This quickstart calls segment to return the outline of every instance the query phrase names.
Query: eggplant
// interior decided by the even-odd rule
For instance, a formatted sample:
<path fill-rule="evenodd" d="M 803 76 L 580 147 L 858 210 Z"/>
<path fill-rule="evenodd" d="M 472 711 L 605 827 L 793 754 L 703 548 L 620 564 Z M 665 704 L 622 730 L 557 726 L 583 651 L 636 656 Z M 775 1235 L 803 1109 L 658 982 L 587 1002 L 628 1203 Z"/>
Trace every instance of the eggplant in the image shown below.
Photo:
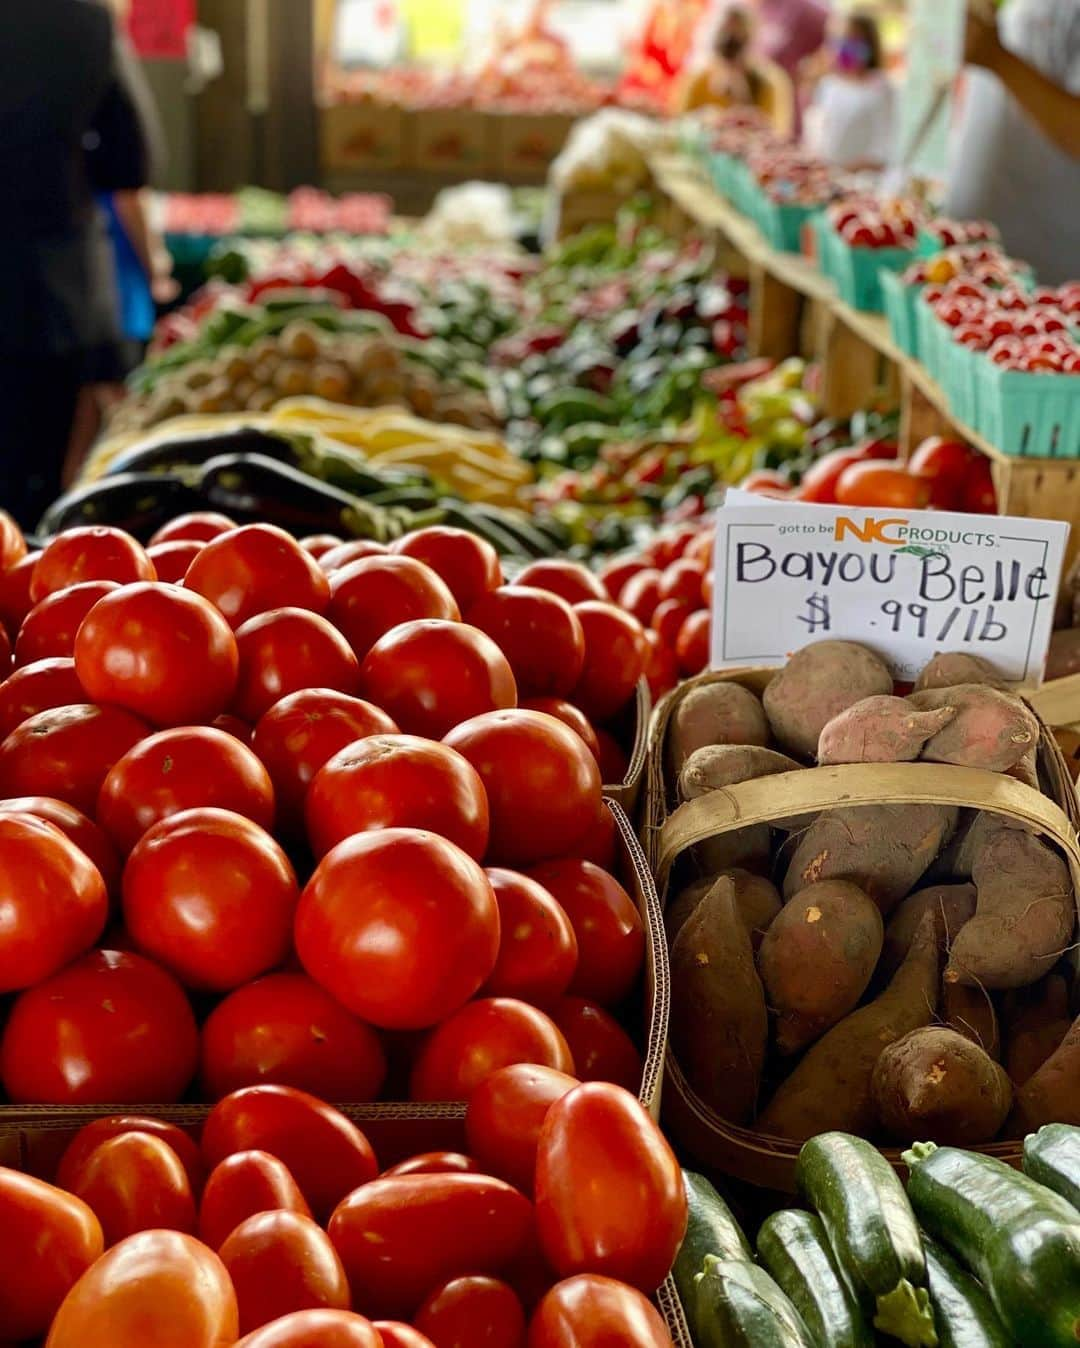
<path fill-rule="evenodd" d="M 161 526 L 178 515 L 202 508 L 203 502 L 198 492 L 182 477 L 176 474 L 124 473 L 105 477 L 78 487 L 62 496 L 49 507 L 34 532 L 43 539 L 75 526 L 109 525 L 123 529 L 144 543 Z"/>
<path fill-rule="evenodd" d="M 186 434 L 173 439 L 154 439 L 136 444 L 121 452 L 110 464 L 107 474 L 168 472 L 181 467 L 201 467 L 210 459 L 224 455 L 255 454 L 283 463 L 299 466 L 302 454 L 293 438 L 280 433 L 270 432 L 254 427 L 240 427 L 233 430 Z"/>

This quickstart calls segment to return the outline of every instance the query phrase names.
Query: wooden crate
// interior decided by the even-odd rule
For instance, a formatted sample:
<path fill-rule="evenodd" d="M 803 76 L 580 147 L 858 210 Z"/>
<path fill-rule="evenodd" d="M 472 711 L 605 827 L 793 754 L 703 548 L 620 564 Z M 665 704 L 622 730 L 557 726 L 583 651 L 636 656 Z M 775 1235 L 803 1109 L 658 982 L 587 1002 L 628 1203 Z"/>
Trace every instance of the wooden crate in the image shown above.
<path fill-rule="evenodd" d="M 320 147 L 321 165 L 324 173 L 356 171 L 384 171 L 406 167 L 407 116 L 403 109 L 371 102 L 332 104 L 320 110 Z"/>
<path fill-rule="evenodd" d="M 576 120 L 572 114 L 527 115 L 514 113 L 493 114 L 496 176 L 507 181 L 523 181 L 542 182 L 546 177 L 550 165 L 562 149 Z"/>
<path fill-rule="evenodd" d="M 412 138 L 413 165 L 420 171 L 452 174 L 468 178 L 486 178 L 492 174 L 495 164 L 493 133 L 490 117 L 484 112 L 469 108 L 446 108 L 442 109 L 417 109 L 413 115 Z"/>

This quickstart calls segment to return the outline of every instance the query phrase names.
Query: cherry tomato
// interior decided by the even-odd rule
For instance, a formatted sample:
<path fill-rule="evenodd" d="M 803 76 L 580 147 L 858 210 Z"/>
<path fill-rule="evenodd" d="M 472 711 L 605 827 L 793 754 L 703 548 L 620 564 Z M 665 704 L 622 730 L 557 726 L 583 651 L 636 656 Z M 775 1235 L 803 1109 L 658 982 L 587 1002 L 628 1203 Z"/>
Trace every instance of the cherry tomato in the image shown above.
<path fill-rule="evenodd" d="M 436 1348 L 429 1339 L 411 1326 L 394 1321 L 374 1321 L 375 1327 L 382 1337 L 384 1348 Z"/>
<path fill-rule="evenodd" d="M 462 614 L 485 594 L 498 588 L 504 582 L 498 555 L 490 543 L 464 530 L 436 525 L 406 535 L 392 545 L 392 552 L 411 557 L 431 567 L 448 585 Z"/>
<path fill-rule="evenodd" d="M 96 817 L 121 851 L 127 853 L 153 825 L 187 809 L 215 808 L 240 814 L 269 831 L 274 822 L 274 796 L 270 776 L 253 751 L 227 732 L 209 727 L 178 727 L 147 736 L 114 764 L 101 786 Z"/>
<path fill-rule="evenodd" d="M 59 799 L 94 817 L 101 784 L 118 759 L 150 732 L 146 724 L 119 708 L 70 705 L 41 712 L 26 719 L 0 744 L 0 795 L 42 795 Z"/>
<path fill-rule="evenodd" d="M 329 584 L 315 560 L 281 529 L 268 524 L 251 524 L 222 534 L 211 540 L 193 561 L 185 577 L 185 587 L 198 593 L 216 606 L 234 630 L 260 612 L 288 606 L 324 613 L 329 605 Z"/>
<path fill-rule="evenodd" d="M 387 546 L 370 539 L 353 539 L 323 553 L 318 559 L 321 569 L 328 574 L 341 569 L 350 563 L 367 557 L 385 555 L 389 552 Z"/>
<path fill-rule="evenodd" d="M 288 694 L 311 688 L 324 688 L 354 696 L 360 683 L 359 664 L 351 648 L 342 636 L 324 617 L 301 608 L 281 608 L 267 611 L 249 619 L 238 628 L 236 638 L 240 660 L 240 670 L 232 709 L 240 717 L 253 723 Z"/>
<path fill-rule="evenodd" d="M 178 516 L 160 527 L 151 537 L 150 544 L 154 546 L 179 541 L 197 541 L 206 542 L 237 529 L 237 524 L 227 516 L 217 512 L 208 511 L 204 512 L 192 512 Z"/>
<path fill-rule="evenodd" d="M 209 1174 L 201 1200 L 198 1219 L 198 1237 L 212 1249 L 218 1250 L 230 1234 L 247 1218 L 261 1212 L 284 1210 L 311 1217 L 310 1209 L 289 1170 L 280 1160 L 264 1151 L 252 1150 L 227 1156 Z"/>
<path fill-rule="evenodd" d="M 575 686 L 584 663 L 584 637 L 580 622 L 567 601 L 545 591 L 516 584 L 502 587 L 480 599 L 466 613 L 466 621 L 488 634 L 497 644 L 508 660 L 521 695 L 564 696 Z"/>
<path fill-rule="evenodd" d="M 572 605 L 592 599 L 606 599 L 607 595 L 602 582 L 595 574 L 581 564 L 560 559 L 543 559 L 529 563 L 519 574 L 519 584 L 553 593 Z"/>
<path fill-rule="evenodd" d="M 431 568 L 409 557 L 387 555 L 363 558 L 333 572 L 330 579 L 331 601 L 329 615 L 361 661 L 382 636 L 401 623 L 427 618 L 455 621 L 460 620 L 460 612 L 449 587 Z"/>
<path fill-rule="evenodd" d="M 813 463 L 803 476 L 796 493 L 798 500 L 806 502 L 830 504 L 835 503 L 837 485 L 841 476 L 849 466 L 864 461 L 864 456 L 856 449 L 837 449 L 822 456 Z"/>
<path fill-rule="evenodd" d="M 643 1065 L 641 1055 L 627 1033 L 608 1012 L 598 1005 L 583 998 L 566 996 L 551 1008 L 550 1014 L 562 1032 L 574 1057 L 576 1073 L 582 1081 L 607 1081 L 620 1085 L 634 1093 L 638 1091 L 642 1083 Z"/>
<path fill-rule="evenodd" d="M 137 1232 L 158 1228 L 194 1233 L 196 1219 L 195 1204 L 187 1174 L 176 1152 L 162 1139 L 148 1133 L 135 1131 L 121 1134 L 102 1142 L 76 1168 L 69 1167 L 71 1192 L 88 1204 L 100 1221 L 107 1247 Z"/>
<path fill-rule="evenodd" d="M 344 541 L 339 536 L 327 533 L 308 535 L 298 541 L 302 549 L 317 560 L 334 548 L 342 545 Z"/>
<path fill-rule="evenodd" d="M 689 615 L 685 620 L 676 639 L 675 653 L 680 671 L 684 676 L 690 677 L 703 671 L 709 663 L 710 649 L 711 615 L 708 610 L 703 609 Z"/>
<path fill-rule="evenodd" d="M 414 1317 L 416 1327 L 441 1348 L 473 1348 L 482 1343 L 487 1348 L 525 1348 L 525 1313 L 515 1291 L 505 1283 L 490 1277 L 466 1276 L 448 1281 L 430 1294 Z"/>
<path fill-rule="evenodd" d="M 465 1122 L 466 1138 L 470 1151 L 488 1172 L 507 1181 L 530 1196 L 534 1187 L 537 1145 L 542 1124 L 552 1103 L 581 1083 L 576 1077 L 550 1067 L 535 1064 L 517 1063 L 500 1068 L 488 1075 L 473 1091 L 469 1099 Z"/>
<path fill-rule="evenodd" d="M 339 1005 L 329 994 L 302 973 L 274 973 L 237 989 L 213 1010 L 203 1026 L 201 1081 L 205 1097 L 214 1100 L 244 1086 L 272 1082 L 297 1087 L 324 1099 L 357 1102 L 377 1099 L 387 1069 L 383 1049 L 374 1031 Z"/>
<path fill-rule="evenodd" d="M 20 995 L 10 1013 L 0 1045 L 0 1077 L 11 1100 L 18 1103 L 78 1104 L 82 1103 L 154 1101 L 168 1103 L 180 1099 L 192 1079 L 197 1062 L 198 1036 L 193 1013 L 180 987 L 170 975 L 147 959 L 125 952 L 98 949 Z"/>
<path fill-rule="evenodd" d="M 529 1241 L 533 1228 L 532 1206 L 516 1189 L 495 1178 L 472 1174 L 386 1176 L 350 1193 L 333 1213 L 327 1230 L 348 1275 L 354 1301 L 376 1316 L 410 1316 L 433 1287 L 464 1274 L 496 1274 L 515 1259 Z"/>
<path fill-rule="evenodd" d="M 585 637 L 585 662 L 581 678 L 570 695 L 570 700 L 581 707 L 593 721 L 609 720 L 622 710 L 631 699 L 645 668 L 646 648 L 642 627 L 631 615 L 606 602 L 592 602 L 576 606 L 575 610 L 581 622 Z"/>
<path fill-rule="evenodd" d="M 15 642 L 15 662 L 20 667 L 43 659 L 72 657 L 78 630 L 88 613 L 100 600 L 121 587 L 114 581 L 88 581 L 52 593 L 36 604 L 24 618 Z"/>
<path fill-rule="evenodd" d="M 959 503 L 960 509 L 971 513 L 996 514 L 998 509 L 997 495 L 989 460 L 978 455 L 973 462 L 965 479 Z"/>
<path fill-rule="evenodd" d="M 253 1214 L 235 1228 L 218 1250 L 237 1294 L 241 1334 L 247 1333 L 292 1312 L 309 1309 L 349 1309 L 350 1296 L 344 1270 L 329 1238 L 310 1217 L 282 1209 Z"/>
<path fill-rule="evenodd" d="M 655 568 L 647 568 L 640 571 L 629 580 L 618 596 L 618 605 L 632 615 L 643 626 L 649 626 L 661 599 L 660 588 L 661 572 Z"/>
<path fill-rule="evenodd" d="M 138 581 L 152 581 L 157 578 L 153 566 L 142 546 L 130 535 L 119 529 L 108 526 L 86 526 L 69 529 L 51 540 L 44 549 L 34 568 L 30 588 L 31 596 L 36 604 L 52 593 L 89 581 L 111 581 L 123 584 Z"/>
<path fill-rule="evenodd" d="M 534 697 L 519 703 L 522 709 L 540 712 L 554 717 L 570 727 L 580 736 L 595 757 L 599 757 L 599 743 L 596 730 L 582 711 L 566 700 L 555 697 Z"/>
<path fill-rule="evenodd" d="M 33 571 L 41 552 L 37 551 L 29 554 L 9 569 L 0 571 L 0 621 L 10 639 L 14 641 L 23 620 L 33 606 L 30 590 Z"/>
<path fill-rule="evenodd" d="M 479 773 L 487 792 L 491 821 L 488 859 L 497 865 L 523 865 L 571 852 L 583 832 L 583 821 L 592 821 L 599 806 L 601 784 L 598 763 L 578 734 L 555 718 L 531 711 L 507 710 L 480 715 L 454 728 L 443 741 L 467 758 Z"/>
<path fill-rule="evenodd" d="M 540 1302 L 530 1326 L 527 1348 L 604 1348 L 617 1344 L 633 1345 L 637 1348 L 672 1348 L 672 1338 L 658 1311 L 639 1291 L 615 1280 L 592 1274 L 583 1274 L 558 1283 Z"/>
<path fill-rule="evenodd" d="M 176 1125 L 156 1118 L 134 1115 L 115 1115 L 95 1120 L 83 1126 L 70 1141 L 61 1158 L 57 1171 L 56 1182 L 61 1188 L 69 1189 L 91 1153 L 103 1143 L 123 1134 L 144 1133 L 162 1140 L 175 1152 L 185 1170 L 191 1190 L 195 1195 L 202 1189 L 204 1170 L 199 1149 L 192 1137 Z"/>
<path fill-rule="evenodd" d="M 387 1342 L 372 1323 L 364 1317 L 349 1311 L 323 1308 L 295 1312 L 270 1323 L 243 1338 L 236 1348 L 387 1348 Z"/>
<path fill-rule="evenodd" d="M 27 555 L 27 545 L 24 535 L 13 517 L 6 511 L 0 510 L 0 572 L 7 572 Z"/>
<path fill-rule="evenodd" d="M 567 990 L 577 965 L 577 941 L 574 929 L 566 913 L 550 893 L 530 878 L 513 871 L 495 868 L 487 872 L 498 903 L 500 923 L 500 944 L 496 965 L 482 990 L 486 996 L 515 998 L 543 1008 L 556 1000 Z"/>
<path fill-rule="evenodd" d="M 11 673 L 0 686 L 0 742 L 24 720 L 41 711 L 86 702 L 86 694 L 76 675 L 74 662 L 70 657 L 44 659 L 30 663 Z"/>
<path fill-rule="evenodd" d="M 450 840 L 476 860 L 482 860 L 490 835 L 488 805 L 483 783 L 469 761 L 446 745 L 413 735 L 370 735 L 334 755 L 319 771 L 308 792 L 305 810 L 309 840 L 314 853 L 320 858 L 340 842 L 359 833 L 391 827 L 423 828 Z"/>
<path fill-rule="evenodd" d="M 839 504 L 855 506 L 880 506 L 903 509 L 923 509 L 929 504 L 931 490 L 929 482 L 901 468 L 870 460 L 853 464 L 844 470 L 836 485 L 836 499 Z"/>
<path fill-rule="evenodd" d="M 288 1086 L 260 1085 L 235 1091 L 215 1105 L 203 1126 L 202 1153 L 211 1167 L 235 1153 L 261 1149 L 276 1157 L 288 1168 L 317 1219 L 323 1221 L 345 1196 L 374 1178 L 379 1171 L 374 1154 L 364 1134 L 336 1109 L 307 1093 Z"/>
<path fill-rule="evenodd" d="M 461 1153 L 447 1152 L 430 1152 L 419 1154 L 386 1169 L 383 1173 L 383 1177 L 414 1174 L 461 1173 L 479 1173 L 480 1168 L 472 1158 Z"/>
<path fill-rule="evenodd" d="M 14 1170 L 0 1167 L 0 1302 L 4 1332 L 16 1340 L 36 1339 L 45 1333 L 61 1303 L 74 1284 L 104 1251 L 104 1239 L 98 1219 L 86 1204 L 69 1193 Z"/>
<path fill-rule="evenodd" d="M 445 1019 L 480 988 L 496 964 L 499 938 L 498 908 L 492 888 L 481 867 L 461 849 L 435 834 L 411 828 L 392 828 L 356 835 L 339 844 L 322 860 L 300 898 L 294 930 L 295 947 L 305 970 L 343 1005 L 377 1027 L 420 1030 Z"/>
<path fill-rule="evenodd" d="M 654 613 L 651 624 L 652 634 L 659 636 L 661 642 L 668 648 L 674 648 L 679 632 L 685 620 L 695 609 L 685 599 L 672 598 L 661 601 Z"/>
<path fill-rule="evenodd" d="M 201 596 L 175 586 L 156 583 L 125 586 L 99 601 L 83 621 L 76 638 L 74 656 L 77 676 L 91 700 L 120 706 L 158 726 L 192 725 L 211 721 L 226 708 L 236 686 L 238 663 L 237 641 L 219 612 Z"/>
<path fill-rule="evenodd" d="M 674 642 L 667 645 L 658 633 L 650 630 L 644 633 L 647 653 L 644 675 L 648 683 L 651 697 L 655 703 L 675 687 L 679 679 L 679 670 L 673 648 Z"/>
<path fill-rule="evenodd" d="M 599 576 L 604 586 L 607 598 L 616 603 L 623 588 L 631 578 L 645 568 L 644 562 L 637 558 L 623 558 L 614 558 L 600 569 Z"/>
<path fill-rule="evenodd" d="M 154 565 L 159 582 L 178 585 L 182 583 L 191 563 L 206 544 L 202 541 L 187 539 L 180 539 L 149 546 L 146 553 Z"/>

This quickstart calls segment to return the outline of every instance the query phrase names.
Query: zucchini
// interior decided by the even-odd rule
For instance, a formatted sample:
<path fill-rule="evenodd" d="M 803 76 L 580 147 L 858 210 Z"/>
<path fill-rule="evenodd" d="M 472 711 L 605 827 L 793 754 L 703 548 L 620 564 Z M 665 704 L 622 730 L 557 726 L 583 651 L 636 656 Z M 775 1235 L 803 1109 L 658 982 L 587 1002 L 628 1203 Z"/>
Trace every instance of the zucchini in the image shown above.
<path fill-rule="evenodd" d="M 758 1233 L 757 1246 L 760 1260 L 797 1309 L 817 1342 L 830 1348 L 874 1348 L 874 1336 L 855 1297 L 839 1272 L 822 1222 L 816 1215 L 800 1210 L 785 1210 L 774 1213 L 763 1223 Z"/>
<path fill-rule="evenodd" d="M 744 1259 L 720 1260 L 708 1255 L 703 1272 L 696 1278 L 697 1290 L 694 1303 L 695 1339 L 698 1348 L 820 1348 L 790 1300 L 764 1269 Z"/>
<path fill-rule="evenodd" d="M 993 1157 L 928 1143 L 918 1144 L 903 1155 L 911 1171 L 907 1193 L 924 1228 L 948 1246 L 984 1284 L 1008 1333 L 1025 1348 L 1075 1348 L 1080 1335 L 1080 1216 L 1065 1199 Z"/>
<path fill-rule="evenodd" d="M 1030 1177 L 1067 1200 L 1075 1208 L 1080 1210 L 1080 1128 L 1066 1124 L 1055 1123 L 1045 1125 L 1025 1138 L 1023 1148 L 1023 1171 Z"/>
<path fill-rule="evenodd" d="M 704 1268 L 706 1258 L 711 1255 L 722 1260 L 753 1259 L 751 1247 L 729 1208 L 706 1177 L 684 1170 L 683 1177 L 688 1207 L 688 1219 L 686 1232 L 673 1266 L 672 1273 L 680 1299 L 688 1318 L 693 1318 L 696 1294 L 695 1280 Z"/>
<path fill-rule="evenodd" d="M 941 1348 L 1011 1348 L 1012 1340 L 1005 1330 L 986 1291 L 943 1247 L 924 1236 L 928 1283 Z"/>
<path fill-rule="evenodd" d="M 925 1258 L 915 1217 L 898 1177 L 883 1156 L 867 1141 L 844 1133 L 830 1132 L 809 1140 L 800 1151 L 796 1174 L 799 1189 L 821 1218 L 836 1260 L 875 1327 L 913 1348 L 934 1348 L 937 1342 L 925 1279 Z"/>

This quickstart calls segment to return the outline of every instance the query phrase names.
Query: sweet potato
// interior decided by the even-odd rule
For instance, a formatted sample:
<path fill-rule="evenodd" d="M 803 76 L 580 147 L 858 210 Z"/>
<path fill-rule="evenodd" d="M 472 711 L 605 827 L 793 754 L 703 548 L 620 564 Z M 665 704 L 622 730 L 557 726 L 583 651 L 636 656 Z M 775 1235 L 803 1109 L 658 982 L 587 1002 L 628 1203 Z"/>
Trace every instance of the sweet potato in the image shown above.
<path fill-rule="evenodd" d="M 832 880 L 810 886 L 789 900 L 772 922 L 761 943 L 758 966 L 773 1020 L 777 1048 L 784 1054 L 796 1053 L 837 1023 L 857 1005 L 874 972 L 881 950 L 884 932 L 880 910 L 862 890 L 850 882 Z"/>
<path fill-rule="evenodd" d="M 706 840 L 693 846 L 693 856 L 699 872 L 703 874 L 716 874 L 738 868 L 764 874 L 770 870 L 772 837 L 769 825 L 759 824 L 744 827 Z"/>
<path fill-rule="evenodd" d="M 1062 1042 L 1071 1025 L 1067 982 L 1060 974 L 1051 974 L 1032 986 L 1009 995 L 1005 1008 L 1005 1066 L 1015 1086 L 1021 1087 L 1039 1070 Z"/>
<path fill-rule="evenodd" d="M 816 755 L 821 732 L 827 723 L 847 708 L 867 697 L 893 693 L 893 678 L 885 664 L 871 650 L 852 642 L 830 640 L 810 645 L 795 653 L 784 668 L 770 682 L 763 696 L 764 708 L 774 737 L 783 749 L 810 760 Z"/>
<path fill-rule="evenodd" d="M 913 690 L 919 692 L 931 689 L 940 689 L 963 685 L 978 684 L 997 688 L 1004 687 L 1004 680 L 991 663 L 980 657 L 960 652 L 936 653 L 918 676 Z"/>
<path fill-rule="evenodd" d="M 976 1044 L 995 1061 L 1000 1060 L 1000 1034 L 996 1010 L 990 995 L 985 989 L 952 982 L 943 982 L 941 993 L 941 1007 L 942 1019 L 947 1026 Z"/>
<path fill-rule="evenodd" d="M 931 689 L 911 694 L 908 700 L 916 708 L 924 711 L 952 707 L 956 713 L 949 723 L 923 746 L 921 757 L 924 761 L 947 763 L 999 772 L 1007 772 L 1023 759 L 1028 752 L 1038 744 L 1040 728 L 1034 715 L 1018 697 L 985 686 L 968 684 L 944 689 Z"/>
<path fill-rule="evenodd" d="M 1012 1106 L 1012 1086 L 1005 1072 L 976 1043 L 951 1029 L 933 1026 L 917 1029 L 883 1049 L 873 1070 L 871 1086 L 874 1106 L 880 1126 L 895 1142 L 908 1143 L 929 1137 L 942 1145 L 965 1147 L 987 1142 L 998 1134 Z"/>
<path fill-rule="evenodd" d="M 787 899 L 808 885 L 827 879 L 848 879 L 866 891 L 886 915 L 911 891 L 951 835 L 957 816 L 956 808 L 923 804 L 861 806 L 836 809 L 819 815 L 798 841 L 785 876 L 783 891 Z"/>
<path fill-rule="evenodd" d="M 1015 1108 L 1010 1119 L 1011 1130 L 1019 1137 L 1051 1121 L 1080 1126 L 1080 1017 L 1072 1023 L 1058 1047 L 1044 1063 L 1017 1091 Z"/>
<path fill-rule="evenodd" d="M 733 682 L 717 682 L 697 686 L 689 690 L 673 711 L 667 731 L 667 760 L 669 780 L 674 784 L 678 779 L 684 763 L 695 750 L 709 745 L 728 744 L 766 746 L 769 742 L 769 728 L 761 702 L 754 693 Z"/>
<path fill-rule="evenodd" d="M 836 1129 L 866 1136 L 876 1119 L 870 1086 L 873 1070 L 882 1048 L 934 1020 L 939 988 L 939 938 L 935 914 L 926 913 L 904 962 L 887 988 L 874 1001 L 848 1015 L 807 1051 L 790 1076 L 781 1084 L 754 1126 L 764 1133 L 802 1141 L 819 1133 Z"/>
<path fill-rule="evenodd" d="M 886 929 L 883 948 L 878 972 L 889 978 L 903 961 L 924 914 L 930 910 L 940 915 L 946 950 L 957 932 L 975 914 L 976 890 L 972 884 L 934 885 L 921 889 L 905 898 L 892 914 Z"/>
<path fill-rule="evenodd" d="M 1080 672 L 1080 627 L 1072 627 L 1053 632 L 1049 646 L 1045 676 L 1047 680 L 1057 679 Z"/>
<path fill-rule="evenodd" d="M 916 760 L 926 742 L 947 726 L 956 713 L 950 706 L 928 711 L 915 710 L 905 699 L 892 696 L 875 696 L 860 701 L 833 718 L 823 729 L 819 740 L 817 756 L 820 765 L 875 762 L 908 762 Z"/>
<path fill-rule="evenodd" d="M 1059 727 L 1052 731 L 1065 761 L 1067 769 L 1074 783 L 1080 778 L 1080 734 L 1073 727 Z"/>
<path fill-rule="evenodd" d="M 767 929 L 782 907 L 780 896 L 774 885 L 766 878 L 737 867 L 722 873 L 694 882 L 681 891 L 668 905 L 665 912 L 665 926 L 669 948 L 682 926 L 706 894 L 717 884 L 726 881 L 733 885 L 736 907 L 750 934 L 753 948 L 757 950 Z"/>
<path fill-rule="evenodd" d="M 769 749 L 750 745 L 711 745 L 695 750 L 686 761 L 679 778 L 679 796 L 684 801 L 695 799 L 714 790 L 761 777 L 800 770 L 803 766 L 785 755 Z"/>
<path fill-rule="evenodd" d="M 673 994 L 670 1027 L 672 1049 L 688 1081 L 701 1100 L 722 1117 L 736 1123 L 746 1123 L 754 1112 L 766 1053 L 768 1022 L 763 989 L 755 968 L 750 937 L 736 906 L 731 884 L 715 887 L 699 904 L 677 935 L 671 951 Z"/>

